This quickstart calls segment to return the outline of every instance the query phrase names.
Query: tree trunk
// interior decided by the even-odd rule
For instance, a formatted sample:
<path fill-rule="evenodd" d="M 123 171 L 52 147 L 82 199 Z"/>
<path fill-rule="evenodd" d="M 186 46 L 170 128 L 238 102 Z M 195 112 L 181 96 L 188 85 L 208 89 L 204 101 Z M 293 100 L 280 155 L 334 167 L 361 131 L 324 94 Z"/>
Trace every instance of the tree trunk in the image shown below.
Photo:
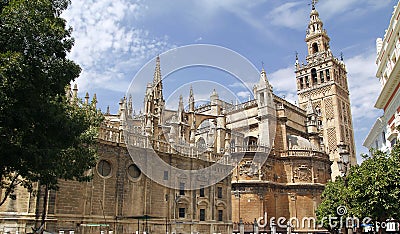
<path fill-rule="evenodd" d="M 47 211 L 48 196 L 49 192 L 48 185 L 45 185 L 45 189 L 43 201 L 43 207 L 41 219 L 41 225 L 39 226 L 43 227 L 42 231 L 40 232 L 42 233 L 44 229 L 45 222 Z"/>
<path fill-rule="evenodd" d="M 13 178 L 9 186 L 6 187 L 4 197 L 1 199 L 0 203 L 0 205 L 1 207 L 13 192 L 15 188 L 19 183 L 18 178 L 19 174 L 16 174 Z"/>

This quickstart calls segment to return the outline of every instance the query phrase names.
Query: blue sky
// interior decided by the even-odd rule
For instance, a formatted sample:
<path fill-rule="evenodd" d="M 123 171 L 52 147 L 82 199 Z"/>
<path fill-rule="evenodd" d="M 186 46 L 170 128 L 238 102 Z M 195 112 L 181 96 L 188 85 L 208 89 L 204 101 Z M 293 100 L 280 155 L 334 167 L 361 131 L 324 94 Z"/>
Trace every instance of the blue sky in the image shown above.
<path fill-rule="evenodd" d="M 155 56 L 175 47 L 198 43 L 219 45 L 237 52 L 245 57 L 261 70 L 262 61 L 269 80 L 274 88 L 274 92 L 292 102 L 297 100 L 294 70 L 295 50 L 299 53 L 300 62 L 305 61 L 306 53 L 305 34 L 309 18 L 311 0 L 195 0 L 173 0 L 169 1 L 151 0 L 72 0 L 72 4 L 63 16 L 73 28 L 73 35 L 75 39 L 75 46 L 69 56 L 82 67 L 83 71 L 77 81 L 82 97 L 86 91 L 90 94 L 96 93 L 99 101 L 99 107 L 104 111 L 108 105 L 112 112 L 116 112 L 120 98 L 124 96 L 132 79 L 142 66 Z M 332 52 L 339 58 L 342 51 L 347 68 L 357 151 L 357 155 L 367 152 L 362 143 L 374 121 L 382 112 L 373 108 L 380 89 L 379 80 L 375 78 L 376 68 L 375 60 L 376 56 L 375 39 L 383 36 L 388 25 L 396 0 L 320 0 L 316 7 L 330 38 Z M 194 69 L 181 72 L 186 76 L 201 77 Z M 202 91 L 195 92 L 195 97 L 200 99 L 208 95 Z M 227 74 L 212 72 L 203 73 L 227 78 Z M 244 92 L 239 94 L 244 100 L 248 94 Z"/>

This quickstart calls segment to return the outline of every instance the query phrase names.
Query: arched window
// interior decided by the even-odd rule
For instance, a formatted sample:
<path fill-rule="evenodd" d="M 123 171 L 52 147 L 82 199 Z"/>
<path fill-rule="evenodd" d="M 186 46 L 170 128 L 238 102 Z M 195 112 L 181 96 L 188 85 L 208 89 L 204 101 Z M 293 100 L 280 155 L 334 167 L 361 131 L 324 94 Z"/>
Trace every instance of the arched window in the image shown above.
<path fill-rule="evenodd" d="M 329 69 L 326 69 L 326 75 L 327 81 L 330 81 L 330 74 Z"/>
<path fill-rule="evenodd" d="M 312 46 L 312 51 L 313 53 L 317 53 L 319 50 L 318 48 L 318 44 L 317 43 L 313 43 Z"/>
<path fill-rule="evenodd" d="M 323 71 L 320 71 L 320 79 L 321 83 L 324 83 L 324 75 Z"/>
<path fill-rule="evenodd" d="M 311 71 L 311 74 L 313 85 L 316 85 L 318 83 L 317 80 L 317 72 L 315 68 L 314 67 Z"/>
<path fill-rule="evenodd" d="M 206 147 L 206 143 L 203 137 L 200 137 L 197 142 L 197 147 L 201 149 L 205 149 Z"/>
<path fill-rule="evenodd" d="M 303 89 L 303 78 L 301 78 L 300 77 L 299 82 L 300 89 Z"/>

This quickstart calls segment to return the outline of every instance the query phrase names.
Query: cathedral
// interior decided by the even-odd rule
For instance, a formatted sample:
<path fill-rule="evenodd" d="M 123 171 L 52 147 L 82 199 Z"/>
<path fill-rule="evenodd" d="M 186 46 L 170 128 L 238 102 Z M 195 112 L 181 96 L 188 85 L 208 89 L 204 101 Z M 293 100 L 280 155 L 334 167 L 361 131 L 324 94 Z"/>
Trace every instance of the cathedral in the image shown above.
<path fill-rule="evenodd" d="M 330 40 L 317 11 L 313 5 L 305 39 L 308 52 L 305 63 L 300 63 L 296 54 L 295 73 L 299 103 L 295 105 L 274 94 L 264 67 L 260 72 L 259 82 L 253 87 L 254 99 L 241 103 L 233 104 L 220 99 L 216 90 L 210 90 L 210 101 L 199 106 L 196 102 L 196 89 L 191 87 L 186 109 L 182 95 L 175 110 L 166 109 L 163 95 L 162 62 L 158 56 L 155 63 L 153 82 L 147 85 L 144 100 L 143 112 L 134 113 L 131 97 L 121 99 L 118 112 L 112 115 L 108 109 L 104 115 L 105 119 L 99 130 L 98 147 L 99 158 L 96 167 L 88 171 L 94 176 L 91 182 L 60 181 L 58 191 L 49 191 L 47 200 L 29 193 L 22 188 L 17 189 L 17 200 L 10 200 L 0 207 L 0 233 L 29 233 L 41 217 L 42 206 L 47 206 L 45 231 L 64 234 L 83 233 L 219 233 L 223 234 L 244 233 L 288 232 L 321 232 L 315 219 L 315 211 L 321 200 L 320 196 L 327 182 L 344 173 L 341 166 L 348 166 L 356 163 L 352 122 L 345 64 L 342 60 L 333 56 L 329 44 Z M 207 175 L 186 174 L 185 171 L 194 170 L 200 171 L 218 164 L 220 170 L 230 169 L 224 177 L 211 183 Z M 156 155 L 163 164 L 169 165 L 170 169 L 161 169 L 158 164 L 150 164 L 148 159 Z M 77 96 L 77 87 L 67 93 L 70 99 Z M 285 225 L 277 225 L 279 217 L 286 219 Z M 344 163 L 345 154 L 350 159 Z M 181 169 L 179 173 L 171 168 Z"/>

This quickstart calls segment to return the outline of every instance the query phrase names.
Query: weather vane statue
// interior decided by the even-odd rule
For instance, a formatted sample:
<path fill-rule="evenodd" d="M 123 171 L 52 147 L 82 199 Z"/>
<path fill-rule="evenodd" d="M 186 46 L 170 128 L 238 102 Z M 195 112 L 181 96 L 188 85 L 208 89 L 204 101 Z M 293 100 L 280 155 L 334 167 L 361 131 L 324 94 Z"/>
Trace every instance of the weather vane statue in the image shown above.
<path fill-rule="evenodd" d="M 318 2 L 318 0 L 311 0 L 312 9 L 315 9 L 315 6 Z"/>

